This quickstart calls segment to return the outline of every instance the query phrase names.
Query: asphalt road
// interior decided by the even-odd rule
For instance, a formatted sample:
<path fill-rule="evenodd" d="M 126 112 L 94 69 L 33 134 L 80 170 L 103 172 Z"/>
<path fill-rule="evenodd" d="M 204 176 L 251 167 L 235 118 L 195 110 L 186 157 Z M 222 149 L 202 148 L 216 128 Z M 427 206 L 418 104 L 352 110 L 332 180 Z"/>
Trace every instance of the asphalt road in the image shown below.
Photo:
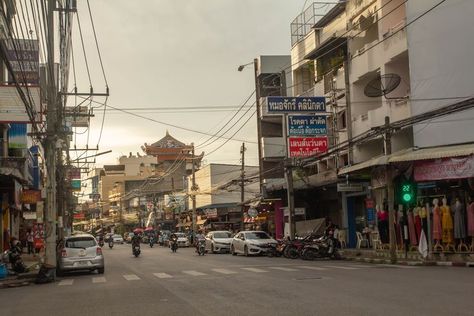
<path fill-rule="evenodd" d="M 112 249 L 104 248 L 106 267 L 104 275 L 81 273 L 69 274 L 54 283 L 0 290 L 0 315 L 150 315 L 382 315 L 474 315 L 474 270 L 470 268 L 442 267 L 417 267 L 361 264 L 345 261 L 307 261 L 278 258 L 233 256 L 226 254 L 209 254 L 201 258 L 191 249 L 180 249 L 174 255 L 167 248 L 142 246 L 142 255 L 138 258 L 132 257 L 130 245 L 117 245 Z"/>

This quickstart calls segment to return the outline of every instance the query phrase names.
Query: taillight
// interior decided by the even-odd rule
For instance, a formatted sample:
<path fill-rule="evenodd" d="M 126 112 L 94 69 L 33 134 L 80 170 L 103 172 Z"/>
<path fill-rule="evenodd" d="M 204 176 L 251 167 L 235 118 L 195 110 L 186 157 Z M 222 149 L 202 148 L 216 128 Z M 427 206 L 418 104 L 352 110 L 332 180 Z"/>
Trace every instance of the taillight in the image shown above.
<path fill-rule="evenodd" d="M 102 249 L 99 247 L 97 247 L 96 250 L 96 255 L 98 256 L 102 255 Z"/>
<path fill-rule="evenodd" d="M 67 258 L 67 254 L 66 249 L 62 249 L 61 253 L 61 257 L 65 258 L 66 256 Z"/>

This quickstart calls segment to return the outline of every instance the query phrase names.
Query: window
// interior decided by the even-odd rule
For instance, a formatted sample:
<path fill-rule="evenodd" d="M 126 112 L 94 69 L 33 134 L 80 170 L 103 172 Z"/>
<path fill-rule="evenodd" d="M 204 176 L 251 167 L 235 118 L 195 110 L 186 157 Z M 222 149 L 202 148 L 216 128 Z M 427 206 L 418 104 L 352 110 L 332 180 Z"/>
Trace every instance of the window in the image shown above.
<path fill-rule="evenodd" d="M 252 240 L 259 239 L 269 239 L 270 237 L 264 232 L 255 232 L 251 233 L 247 233 L 246 236 L 247 239 L 254 239 Z"/>
<path fill-rule="evenodd" d="M 96 246 L 96 242 L 94 238 L 90 237 L 80 237 L 76 238 L 68 239 L 65 246 L 67 248 L 79 248 L 83 249 L 92 247 Z"/>
<path fill-rule="evenodd" d="M 219 233 L 214 233 L 214 238 L 231 238 L 231 234 L 227 232 L 217 232 Z"/>
<path fill-rule="evenodd" d="M 346 111 L 344 110 L 340 112 L 339 112 L 337 116 L 337 128 L 338 130 L 345 129 L 347 126 L 346 115 Z"/>

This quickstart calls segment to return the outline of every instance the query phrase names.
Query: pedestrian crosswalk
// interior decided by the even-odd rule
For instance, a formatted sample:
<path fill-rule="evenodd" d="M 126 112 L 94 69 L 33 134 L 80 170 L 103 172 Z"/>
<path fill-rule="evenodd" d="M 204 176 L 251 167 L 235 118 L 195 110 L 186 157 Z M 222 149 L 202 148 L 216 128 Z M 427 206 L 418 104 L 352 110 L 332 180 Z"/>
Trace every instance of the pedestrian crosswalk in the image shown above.
<path fill-rule="evenodd" d="M 409 266 L 382 264 L 378 265 L 361 265 L 352 263 L 348 264 L 300 265 L 263 266 L 235 266 L 223 268 L 223 267 L 210 268 L 204 271 L 188 270 L 169 272 L 154 272 L 149 275 L 145 273 L 139 275 L 135 274 L 127 274 L 119 275 L 121 279 L 128 282 L 139 281 L 146 279 L 153 278 L 163 280 L 188 277 L 197 278 L 212 275 L 222 275 L 222 277 L 230 277 L 241 274 L 254 274 L 261 273 L 281 275 L 287 273 L 308 273 L 311 271 L 316 272 L 327 273 L 341 271 L 347 271 L 347 273 L 358 270 L 380 267 L 399 269 L 408 269 L 419 268 L 415 266 Z M 113 282 L 117 280 L 117 275 L 91 277 L 90 282 L 94 284 L 103 284 L 111 281 Z M 82 279 L 66 278 L 61 280 L 56 284 L 59 286 L 71 286 L 75 284 L 75 280 L 83 283 Z"/>

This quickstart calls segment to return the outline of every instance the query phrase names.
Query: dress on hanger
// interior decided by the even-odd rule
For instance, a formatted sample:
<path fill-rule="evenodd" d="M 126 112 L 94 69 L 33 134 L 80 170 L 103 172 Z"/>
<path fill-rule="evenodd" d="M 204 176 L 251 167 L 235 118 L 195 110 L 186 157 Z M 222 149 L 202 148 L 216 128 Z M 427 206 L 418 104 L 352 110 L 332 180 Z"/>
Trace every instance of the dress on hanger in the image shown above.
<path fill-rule="evenodd" d="M 463 204 L 459 203 L 460 204 L 456 204 L 453 206 L 454 216 L 454 238 L 458 239 L 462 239 L 466 238 L 466 234 L 465 215 L 465 209 Z"/>
<path fill-rule="evenodd" d="M 435 240 L 441 240 L 442 238 L 441 216 L 440 212 L 440 208 L 437 206 L 436 205 L 433 209 L 433 219 L 432 238 Z"/>
<path fill-rule="evenodd" d="M 443 243 L 450 244 L 448 243 L 453 243 L 453 221 L 450 210 L 450 207 L 444 205 L 440 207 L 441 212 L 442 232 L 442 239 Z"/>
<path fill-rule="evenodd" d="M 416 207 L 414 210 L 414 216 L 415 226 L 416 236 L 418 241 L 420 240 L 422 225 L 422 223 L 420 215 L 421 208 L 420 207 Z M 426 235 L 426 232 L 425 233 Z"/>
<path fill-rule="evenodd" d="M 474 201 L 470 203 L 467 209 L 467 225 L 468 229 L 467 230 L 468 236 L 474 237 Z"/>
<path fill-rule="evenodd" d="M 418 244 L 417 239 L 417 237 L 415 229 L 415 224 L 414 219 L 413 212 L 409 211 L 407 217 L 408 215 L 408 226 L 409 232 L 410 244 L 414 246 Z"/>

